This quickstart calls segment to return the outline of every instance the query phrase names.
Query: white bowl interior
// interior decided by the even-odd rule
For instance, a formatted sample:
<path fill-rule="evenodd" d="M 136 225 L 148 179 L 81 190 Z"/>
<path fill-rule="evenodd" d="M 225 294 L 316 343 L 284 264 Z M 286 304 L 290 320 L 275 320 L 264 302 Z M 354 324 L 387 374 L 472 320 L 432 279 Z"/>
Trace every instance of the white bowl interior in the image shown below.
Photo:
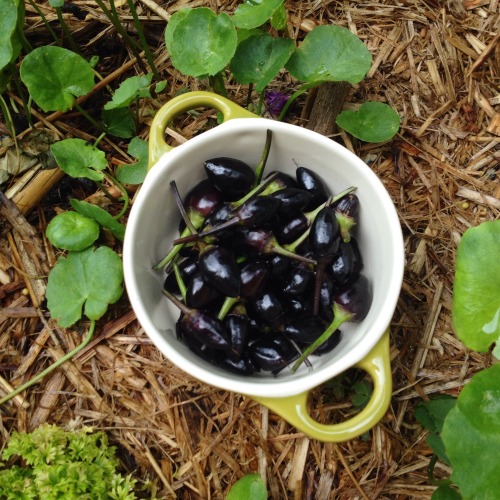
<path fill-rule="evenodd" d="M 365 163 L 342 146 L 317 133 L 295 126 L 261 118 L 244 118 L 231 120 L 190 140 L 162 157 L 149 173 L 132 207 L 127 226 L 123 252 L 125 283 L 131 304 L 141 325 L 158 349 L 172 362 L 196 378 L 217 387 L 244 394 L 267 397 L 283 397 L 303 392 L 317 386 L 344 371 L 365 357 L 375 345 L 389 325 L 401 287 L 404 257 L 401 229 L 394 206 L 382 183 Z M 180 312 L 160 293 L 165 275 L 152 269 L 153 265 L 162 259 L 171 246 L 171 242 L 176 236 L 180 215 L 169 186 L 174 179 L 182 196 L 205 176 L 203 166 L 204 160 L 219 156 L 236 157 L 254 166 L 258 163 L 264 146 L 267 127 L 273 131 L 272 146 L 265 172 L 279 170 L 295 175 L 296 165 L 293 160 L 319 174 L 334 194 L 352 186 L 357 186 L 356 193 L 360 200 L 360 221 L 355 234 L 360 246 L 364 262 L 364 272 L 373 286 L 373 302 L 367 317 L 360 323 L 346 323 L 340 328 L 343 334 L 340 344 L 328 355 L 311 357 L 312 370 L 303 365 L 294 375 L 287 369 L 276 376 L 268 373 L 247 377 L 230 373 L 208 363 L 193 353 L 175 337 L 175 325 Z"/>

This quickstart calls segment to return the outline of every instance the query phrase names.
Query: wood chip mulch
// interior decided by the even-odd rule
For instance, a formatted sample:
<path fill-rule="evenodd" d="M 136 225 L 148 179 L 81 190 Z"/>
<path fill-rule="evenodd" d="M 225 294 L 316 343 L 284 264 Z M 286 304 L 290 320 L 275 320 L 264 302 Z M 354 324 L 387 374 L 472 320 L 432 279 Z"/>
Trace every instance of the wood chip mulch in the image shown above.
<path fill-rule="evenodd" d="M 272 499 L 429 499 L 435 488 L 428 480 L 427 469 L 432 452 L 425 441 L 427 434 L 412 415 L 416 404 L 435 394 L 457 395 L 474 373 L 493 364 L 492 356 L 467 350 L 452 331 L 451 316 L 454 258 L 459 239 L 466 229 L 500 216 L 500 186 L 498 175 L 500 156 L 500 0 L 415 0 L 360 2 L 326 1 L 288 2 L 290 35 L 300 39 L 316 25 L 330 23 L 345 26 L 360 37 L 373 54 L 373 64 L 364 82 L 341 91 L 345 109 L 373 99 L 390 103 L 402 117 L 402 127 L 395 140 L 376 145 L 357 142 L 317 117 L 321 89 L 299 102 L 287 121 L 319 130 L 358 154 L 382 179 L 398 210 L 405 238 L 406 266 L 404 282 L 392 324 L 391 345 L 394 390 L 389 412 L 368 435 L 338 445 L 311 440 L 251 399 L 207 386 L 170 364 L 152 344 L 137 322 L 125 295 L 98 324 L 94 341 L 77 356 L 41 382 L 0 408 L 0 449 L 13 431 L 31 431 L 46 422 L 65 425 L 74 420 L 106 431 L 119 452 L 124 471 L 148 483 L 157 498 L 222 499 L 235 481 L 248 472 L 261 473 Z M 67 209 L 68 195 L 113 206 L 101 191 L 90 193 L 87 186 L 64 179 L 58 170 L 42 170 L 39 164 L 3 185 L 0 200 L 0 396 L 24 382 L 79 344 L 87 324 L 64 330 L 49 316 L 44 301 L 47 275 L 59 255 L 45 237 L 45 227 L 56 212 Z M 104 78 L 81 103 L 90 113 L 101 105 L 100 91 L 142 71 L 136 59 L 129 54 L 94 1 L 76 2 L 88 15 L 83 21 L 68 13 L 64 17 L 85 51 L 101 55 L 100 71 Z M 139 0 L 137 7 L 161 76 L 168 80 L 168 90 L 141 108 L 141 137 L 147 139 L 151 118 L 163 103 L 182 89 L 204 89 L 205 83 L 184 78 L 173 69 L 164 47 L 163 30 L 171 14 L 183 6 L 205 6 L 231 12 L 237 2 Z M 95 141 L 95 134 L 76 112 L 45 114 L 32 110 L 37 127 L 59 138 L 74 137 Z M 347 418 L 355 412 L 348 397 L 339 400 L 323 391 L 315 400 L 314 414 L 328 421 Z M 27 35 L 34 45 L 50 43 L 37 12 L 27 3 Z M 188 139 L 211 121 L 209 111 L 176 124 L 176 137 Z M 101 144 L 113 166 L 135 161 L 127 155 L 126 144 L 106 137 Z M 299 85 L 284 72 L 272 87 L 289 94 Z M 245 105 L 246 90 L 230 81 L 229 97 Z M 134 32 L 126 1 L 117 4 L 124 23 Z M 47 19 L 57 25 L 57 16 L 49 4 L 38 4 Z M 450 469 L 439 460 L 434 471 L 437 478 L 449 477 Z M 18 139 L 30 135 L 28 126 L 20 126 Z M 22 107 L 13 90 L 7 96 Z M 1 156 L 10 148 L 2 145 Z"/>

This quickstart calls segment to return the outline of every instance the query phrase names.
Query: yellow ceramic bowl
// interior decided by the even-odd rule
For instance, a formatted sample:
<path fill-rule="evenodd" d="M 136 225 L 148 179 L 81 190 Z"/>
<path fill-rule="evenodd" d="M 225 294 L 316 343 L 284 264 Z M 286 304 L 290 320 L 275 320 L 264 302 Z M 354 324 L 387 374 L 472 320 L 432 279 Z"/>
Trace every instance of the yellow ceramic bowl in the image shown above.
<path fill-rule="evenodd" d="M 324 441 L 342 441 L 358 436 L 375 425 L 387 411 L 392 391 L 388 330 L 399 294 L 402 281 L 404 256 L 401 229 L 393 203 L 380 180 L 362 160 L 332 140 L 301 127 L 257 117 L 226 99 L 208 92 L 193 92 L 174 98 L 159 110 L 151 127 L 150 140 L 150 170 L 132 207 L 126 231 L 123 256 L 126 288 L 133 308 L 146 333 L 161 352 L 172 362 L 199 380 L 217 387 L 249 396 L 282 416 L 299 430 L 311 437 Z M 334 194 L 356 185 L 361 208 L 357 235 L 364 261 L 364 272 L 373 286 L 373 303 L 367 316 L 361 323 L 345 323 L 341 328 L 343 335 L 340 344 L 329 354 L 310 358 L 313 365 L 311 369 L 303 365 L 295 374 L 285 370 L 277 376 L 269 374 L 246 377 L 226 372 L 198 357 L 175 337 L 175 325 L 180 312 L 161 294 L 164 274 L 153 270 L 153 266 L 165 255 L 177 233 L 179 213 L 169 187 L 170 181 L 175 180 L 181 194 L 186 192 L 205 176 L 203 166 L 205 160 L 218 156 L 236 157 L 252 165 L 258 164 L 268 128 L 273 132 L 272 146 L 265 171 L 280 170 L 295 175 L 295 161 L 320 175 Z M 351 367 L 358 367 L 369 373 L 374 383 L 374 390 L 369 404 L 351 420 L 335 425 L 320 424 L 310 417 L 307 398 L 311 390 Z M 171 148 L 165 143 L 164 135 L 167 125 L 178 114 L 200 107 L 212 107 L 222 112 L 224 123 L 191 139 L 179 147 Z"/>

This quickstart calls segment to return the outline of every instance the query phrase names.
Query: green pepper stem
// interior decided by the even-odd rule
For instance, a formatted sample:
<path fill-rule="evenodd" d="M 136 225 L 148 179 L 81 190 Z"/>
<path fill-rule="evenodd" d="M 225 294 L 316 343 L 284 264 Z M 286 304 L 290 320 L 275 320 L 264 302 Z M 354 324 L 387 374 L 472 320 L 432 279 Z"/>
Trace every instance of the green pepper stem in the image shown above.
<path fill-rule="evenodd" d="M 74 349 L 59 359 L 37 375 L 8 394 L 0 400 L 0 404 L 3 404 L 41 380 L 65 362 L 72 358 L 81 350 L 88 345 L 93 336 L 95 329 L 95 320 L 91 320 L 88 332 L 83 341 Z"/>
<path fill-rule="evenodd" d="M 272 131 L 269 129 L 267 129 L 266 136 L 266 140 L 261 159 L 256 167 L 255 172 L 256 177 L 255 178 L 255 182 L 254 187 L 260 183 L 262 178 L 267 161 L 270 152 L 272 140 Z"/>
<path fill-rule="evenodd" d="M 177 262 L 174 261 L 172 265 L 174 273 L 175 273 L 176 280 L 180 290 L 184 302 L 186 301 L 186 297 L 187 289 L 186 285 L 181 275 L 181 272 Z"/>
<path fill-rule="evenodd" d="M 309 355 L 313 354 L 313 352 L 332 336 L 339 327 L 345 322 L 350 320 L 353 316 L 353 314 L 340 307 L 337 303 L 334 303 L 333 309 L 334 313 L 334 318 L 332 322 L 324 332 L 309 346 L 306 349 L 293 365 L 292 369 L 292 373 L 294 373 Z"/>
<path fill-rule="evenodd" d="M 232 308 L 240 299 L 239 297 L 226 297 L 219 311 L 217 318 L 221 321 L 222 321 Z"/>

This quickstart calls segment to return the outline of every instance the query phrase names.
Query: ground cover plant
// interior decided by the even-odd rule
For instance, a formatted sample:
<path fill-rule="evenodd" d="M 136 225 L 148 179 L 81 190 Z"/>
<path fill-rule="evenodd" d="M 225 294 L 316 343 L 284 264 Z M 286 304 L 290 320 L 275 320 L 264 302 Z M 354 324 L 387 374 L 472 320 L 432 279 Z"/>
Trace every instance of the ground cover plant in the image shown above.
<path fill-rule="evenodd" d="M 2 1 L 0 68 L 2 134 L 0 170 L 2 174 L 0 269 L 0 399 L 33 380 L 37 383 L 2 404 L 1 444 L 4 448 L 16 431 L 34 430 L 47 421 L 64 425 L 75 416 L 102 429 L 118 447 L 122 469 L 139 472 L 139 482 L 151 480 L 158 497 L 224 497 L 238 478 L 258 471 L 271 498 L 355 498 L 426 498 L 458 495 L 457 485 L 464 498 L 481 498 L 492 492 L 490 477 L 495 477 L 494 460 L 487 460 L 490 445 L 495 442 L 495 418 L 478 422 L 468 409 L 481 406 L 495 391 L 496 320 L 483 297 L 497 291 L 479 286 L 480 301 L 463 291 L 459 294 L 474 310 L 451 315 L 453 284 L 478 273 L 473 259 L 455 270 L 455 248 L 468 227 L 477 227 L 483 249 L 495 243 L 480 223 L 498 219 L 496 96 L 498 3 L 459 2 L 442 5 L 426 2 L 333 3 L 251 2 L 118 3 L 22 2 Z M 400 213 L 408 256 L 405 282 L 391 332 L 395 388 L 391 411 L 371 433 L 338 447 L 310 441 L 248 399 L 208 388 L 168 365 L 148 343 L 129 310 L 117 266 L 130 202 L 146 171 L 148 124 L 161 103 L 188 89 L 213 89 L 262 115 L 306 127 L 315 101 L 341 68 L 323 57 L 325 45 L 337 40 L 361 41 L 366 59 L 353 74 L 341 76 L 350 84 L 346 104 L 329 135 L 360 155 L 381 176 Z M 347 417 L 370 396 L 369 381 L 347 375 L 315 393 L 316 417 L 328 421 Z M 176 65 L 191 60 L 180 42 L 194 23 L 223 29 L 220 65 L 193 70 Z M 216 114 L 198 110 L 173 123 L 169 135 L 188 137 L 217 123 Z M 20 174 L 21 163 L 4 160 L 12 155 L 28 166 L 27 173 L 49 188 L 51 175 L 59 181 L 49 194 Z M 397 111 L 398 121 L 386 127 L 367 126 L 386 112 Z M 54 283 L 81 285 L 76 294 L 54 293 Z M 486 475 L 469 473 L 472 455 Z M 41 162 L 58 163 L 58 171 L 32 167 Z M 474 317 L 487 329 L 480 335 L 467 333 L 477 328 Z M 422 396 L 429 399 L 414 416 L 413 408 Z M 117 269 L 103 281 L 100 266 Z M 491 284 L 495 262 L 480 284 Z M 353 406 L 341 393 L 354 387 Z M 440 459 L 433 459 L 432 478 L 426 469 L 434 452 Z M 478 458 L 471 443 L 479 443 L 484 453 Z M 456 428 L 465 429 L 462 450 Z M 107 294 L 93 302 L 96 287 Z M 358 139 L 368 129 L 373 135 Z"/>

